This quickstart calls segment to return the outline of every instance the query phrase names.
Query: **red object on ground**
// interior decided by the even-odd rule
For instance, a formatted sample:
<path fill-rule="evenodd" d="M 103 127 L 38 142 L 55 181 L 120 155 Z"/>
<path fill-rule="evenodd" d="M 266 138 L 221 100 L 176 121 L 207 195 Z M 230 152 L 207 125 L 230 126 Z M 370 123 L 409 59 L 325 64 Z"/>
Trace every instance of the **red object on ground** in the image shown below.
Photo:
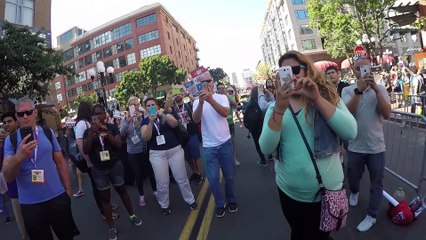
<path fill-rule="evenodd" d="M 414 221 L 414 216 L 406 201 L 402 201 L 396 206 L 391 205 L 393 204 L 389 204 L 389 207 L 388 214 L 392 222 L 397 225 L 406 225 Z"/>

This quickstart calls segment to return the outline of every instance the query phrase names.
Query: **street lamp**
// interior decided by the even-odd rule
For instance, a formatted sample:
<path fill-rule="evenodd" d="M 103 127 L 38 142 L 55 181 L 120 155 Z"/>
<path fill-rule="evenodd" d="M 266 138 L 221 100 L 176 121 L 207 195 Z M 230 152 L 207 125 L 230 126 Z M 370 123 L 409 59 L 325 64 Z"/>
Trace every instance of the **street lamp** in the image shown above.
<path fill-rule="evenodd" d="M 95 89 L 96 92 L 98 97 L 98 102 L 103 105 L 108 110 L 108 106 L 104 87 L 106 83 L 105 72 L 105 67 L 103 62 L 99 60 L 96 64 L 96 73 L 94 69 L 92 69 L 88 70 L 88 74 L 93 82 L 100 80 L 100 88 Z M 113 79 L 114 67 L 110 66 L 106 69 L 106 71 L 112 81 Z M 96 80 L 95 77 L 98 76 Z"/>

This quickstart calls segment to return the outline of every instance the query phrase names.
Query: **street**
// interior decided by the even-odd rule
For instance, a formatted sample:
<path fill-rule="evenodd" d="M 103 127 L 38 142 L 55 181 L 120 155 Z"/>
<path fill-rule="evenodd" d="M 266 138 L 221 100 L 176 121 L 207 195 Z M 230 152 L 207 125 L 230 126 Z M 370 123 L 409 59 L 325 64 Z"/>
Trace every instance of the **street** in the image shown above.
<path fill-rule="evenodd" d="M 148 204 L 144 207 L 140 207 L 136 201 L 138 197 L 136 186 L 127 187 L 136 212 L 143 220 L 142 226 L 136 227 L 132 225 L 124 208 L 116 193 L 112 192 L 113 202 L 120 205 L 118 211 L 120 218 L 115 221 L 119 239 L 177 239 L 181 240 L 190 239 L 230 240 L 241 239 L 290 239 L 289 227 L 281 211 L 275 184 L 273 167 L 271 163 L 266 168 L 255 165 L 258 158 L 252 139 L 247 138 L 247 130 L 239 127 L 237 122 L 236 127 L 237 144 L 236 149 L 237 157 L 241 164 L 237 167 L 236 182 L 239 210 L 236 214 L 227 212 L 223 218 L 219 219 L 214 216 L 214 205 L 205 180 L 203 185 L 190 184 L 199 205 L 198 210 L 192 212 L 183 200 L 176 184 L 171 184 L 170 191 L 170 207 L 173 213 L 167 217 L 162 215 L 153 195 L 147 179 L 145 183 L 145 197 Z M 332 233 L 333 239 L 358 240 L 397 240 L 408 239 L 419 240 L 426 239 L 424 232 L 426 214 L 420 215 L 420 218 L 408 226 L 403 227 L 392 224 L 387 215 L 387 201 L 383 198 L 376 225 L 369 231 L 365 233 L 357 232 L 356 227 L 365 217 L 369 194 L 369 183 L 367 171 L 363 177 L 363 182 L 358 207 L 350 209 L 348 225 L 339 232 Z M 86 195 L 78 199 L 72 199 L 74 218 L 82 234 L 75 239 L 107 239 L 107 225 L 101 217 L 96 207 L 91 193 L 89 181 L 85 175 Z M 16 223 L 6 225 L 2 218 L 0 224 L 0 239 L 9 240 L 20 239 Z M 388 173 L 385 173 L 385 189 L 391 193 L 399 186 L 403 186 L 409 201 L 413 198 L 414 192 Z M 74 186 L 76 186 L 74 177 L 72 177 Z"/>

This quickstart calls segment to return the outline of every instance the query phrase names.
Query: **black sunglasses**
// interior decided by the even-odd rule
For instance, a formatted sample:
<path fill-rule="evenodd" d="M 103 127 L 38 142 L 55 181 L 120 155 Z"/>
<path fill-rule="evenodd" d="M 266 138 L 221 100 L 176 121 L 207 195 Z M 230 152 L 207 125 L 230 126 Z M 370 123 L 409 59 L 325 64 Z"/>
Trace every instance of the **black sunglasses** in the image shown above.
<path fill-rule="evenodd" d="M 24 117 L 25 114 L 28 116 L 32 115 L 34 110 L 35 109 L 30 109 L 32 110 L 29 110 L 21 112 L 16 112 L 17 116 L 20 117 Z"/>
<path fill-rule="evenodd" d="M 205 83 L 203 82 L 208 83 L 209 83 L 213 80 L 210 79 L 208 80 L 202 80 L 201 83 Z"/>
<path fill-rule="evenodd" d="M 307 66 L 302 64 L 298 66 L 293 66 L 291 67 L 292 69 L 293 74 L 296 75 L 300 73 L 301 69 L 302 69 L 306 70 L 307 68 Z"/>

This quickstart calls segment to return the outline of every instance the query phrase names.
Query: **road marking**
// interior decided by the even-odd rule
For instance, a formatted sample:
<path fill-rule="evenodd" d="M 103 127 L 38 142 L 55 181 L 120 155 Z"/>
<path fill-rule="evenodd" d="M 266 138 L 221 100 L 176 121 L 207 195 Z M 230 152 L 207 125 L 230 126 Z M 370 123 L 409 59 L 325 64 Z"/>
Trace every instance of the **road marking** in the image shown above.
<path fill-rule="evenodd" d="M 213 196 L 211 194 L 206 210 L 199 233 L 198 234 L 196 240 L 206 240 L 208 236 L 209 231 L 213 217 L 214 208 L 215 204 Z"/>
<path fill-rule="evenodd" d="M 200 211 L 202 204 L 204 201 L 208 187 L 208 182 L 209 181 L 205 180 L 196 200 L 198 205 L 198 207 L 196 210 L 192 210 L 189 216 L 188 217 L 184 227 L 180 235 L 179 240 L 189 240 L 190 236 Z"/>

